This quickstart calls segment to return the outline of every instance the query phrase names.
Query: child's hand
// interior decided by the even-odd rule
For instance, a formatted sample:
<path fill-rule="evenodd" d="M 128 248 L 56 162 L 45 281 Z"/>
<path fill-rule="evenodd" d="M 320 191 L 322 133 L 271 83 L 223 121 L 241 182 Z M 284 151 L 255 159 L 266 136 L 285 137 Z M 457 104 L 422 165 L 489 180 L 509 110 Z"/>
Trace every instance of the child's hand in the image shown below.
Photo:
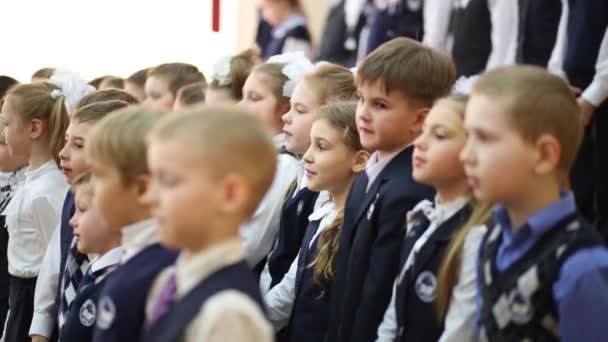
<path fill-rule="evenodd" d="M 40 335 L 33 335 L 31 341 L 32 342 L 48 342 L 48 338 Z"/>
<path fill-rule="evenodd" d="M 578 105 L 581 110 L 581 113 L 583 116 L 585 126 L 587 126 L 591 120 L 594 111 L 595 111 L 596 107 L 594 106 L 583 98 L 584 97 L 579 97 L 577 100 Z"/>

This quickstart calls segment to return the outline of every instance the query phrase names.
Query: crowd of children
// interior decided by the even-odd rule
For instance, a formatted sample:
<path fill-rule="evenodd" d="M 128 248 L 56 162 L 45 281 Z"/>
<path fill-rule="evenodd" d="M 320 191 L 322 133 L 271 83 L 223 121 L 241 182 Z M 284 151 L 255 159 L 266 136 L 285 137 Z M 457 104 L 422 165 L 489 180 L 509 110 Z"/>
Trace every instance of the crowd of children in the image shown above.
<path fill-rule="evenodd" d="M 170 62 L 139 71 L 125 79 L 107 74 L 88 83 L 69 71 L 47 68 L 37 71 L 28 84 L 0 76 L 1 131 L 0 142 L 0 309 L 3 342 L 92 341 L 527 341 L 607 341 L 608 333 L 602 322 L 608 311 L 608 269 L 603 182 L 599 180 L 601 138 L 608 97 L 608 34 L 605 27 L 592 55 L 576 60 L 571 42 L 583 31 L 576 21 L 592 7 L 565 0 L 558 11 L 548 5 L 522 1 L 512 8 L 505 2 L 464 0 L 453 13 L 438 11 L 435 1 L 387 1 L 386 7 L 370 13 L 369 39 L 378 43 L 352 70 L 340 64 L 310 62 L 310 41 L 298 1 L 261 1 L 266 28 L 261 23 L 258 40 L 268 39 L 268 46 L 221 58 L 208 78 L 194 65 Z M 500 31 L 498 12 L 519 14 L 519 47 L 493 45 L 494 33 L 480 39 L 494 47 L 480 61 L 459 54 L 463 37 L 474 16 Z M 344 1 L 348 51 L 357 50 L 354 34 L 362 30 L 366 1 Z M 555 33 L 555 40 L 540 47 L 529 13 L 543 7 L 555 23 L 542 28 Z M 432 9 L 456 22 L 448 28 L 427 27 Z M 548 71 L 551 46 L 570 83 Z M 393 21 L 399 15 L 418 20 L 419 28 Z M 592 61 L 595 69 L 592 75 L 571 65 Z M 520 65 L 496 67 L 510 56 Z"/>

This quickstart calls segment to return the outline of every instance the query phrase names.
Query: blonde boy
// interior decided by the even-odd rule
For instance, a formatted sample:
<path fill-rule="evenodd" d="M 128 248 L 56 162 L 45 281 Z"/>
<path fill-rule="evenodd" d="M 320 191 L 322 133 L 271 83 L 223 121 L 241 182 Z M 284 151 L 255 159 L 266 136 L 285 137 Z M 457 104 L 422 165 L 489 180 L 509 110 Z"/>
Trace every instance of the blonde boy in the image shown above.
<path fill-rule="evenodd" d="M 273 341 L 272 329 L 264 317 L 262 300 L 256 280 L 245 261 L 245 251 L 239 238 L 239 226 L 250 218 L 272 182 L 276 162 L 275 149 L 270 135 L 258 122 L 236 107 L 204 107 L 193 112 L 176 114 L 159 124 L 150 136 L 149 158 L 153 179 L 153 190 L 150 194 L 154 215 L 160 223 L 161 242 L 167 247 L 181 250 L 181 254 L 176 263 L 159 277 L 148 301 L 147 316 L 149 325 L 144 341 Z"/>
<path fill-rule="evenodd" d="M 499 204 L 493 214 L 494 227 L 490 228 L 480 248 L 478 274 L 479 305 L 478 310 L 479 336 L 481 340 L 500 341 L 524 340 L 535 341 L 608 341 L 608 331 L 605 327 L 605 318 L 608 313 L 608 253 L 595 227 L 583 221 L 577 211 L 573 195 L 565 187 L 570 169 L 576 157 L 583 133 L 582 118 L 575 99 L 568 87 L 562 80 L 537 67 L 518 66 L 499 69 L 481 76 L 474 88 L 466 109 L 465 124 L 469 137 L 461 156 L 475 196 L 480 200 Z"/>
<path fill-rule="evenodd" d="M 407 257 L 400 249 L 404 234 L 403 227 L 407 212 L 423 199 L 432 199 L 433 193 L 431 188 L 416 183 L 412 178 L 412 143 L 419 134 L 426 115 L 436 99 L 449 93 L 455 78 L 455 68 L 450 58 L 407 38 L 397 38 L 381 46 L 367 57 L 357 69 L 356 82 L 359 100 L 356 114 L 357 126 L 363 147 L 375 152 L 371 157 L 365 172 L 355 179 L 345 207 L 345 215 L 336 263 L 336 276 L 331 299 L 331 310 L 327 341 L 373 341 L 391 296 L 392 285 L 399 269 L 400 255 Z"/>
<path fill-rule="evenodd" d="M 158 238 L 157 223 L 152 219 L 149 205 L 142 200 L 148 189 L 150 176 L 147 165 L 145 137 L 163 114 L 137 107 L 115 112 L 104 118 L 95 126 L 89 134 L 85 148 L 94 178 L 94 188 L 93 205 L 109 228 L 121 232 L 124 251 L 120 266 L 108 277 L 98 303 L 98 314 L 92 341 L 135 341 L 139 340 L 144 320 L 145 299 L 152 281 L 160 271 L 175 260 L 176 253 L 167 250 L 159 245 Z"/>

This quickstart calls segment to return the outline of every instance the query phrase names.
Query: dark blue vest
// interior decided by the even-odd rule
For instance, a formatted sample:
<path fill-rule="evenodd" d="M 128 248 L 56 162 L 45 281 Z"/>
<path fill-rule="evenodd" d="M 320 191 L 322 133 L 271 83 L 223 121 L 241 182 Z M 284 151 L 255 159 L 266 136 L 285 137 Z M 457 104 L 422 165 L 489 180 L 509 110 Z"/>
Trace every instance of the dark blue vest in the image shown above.
<path fill-rule="evenodd" d="M 105 277 L 97 282 L 87 282 L 87 274 L 82 282 L 77 295 L 69 309 L 64 324 L 60 330 L 59 337 L 59 341 L 91 341 L 97 312 L 97 304 L 106 279 Z M 109 271 L 107 268 L 103 270 L 98 270 L 97 273 Z"/>
<path fill-rule="evenodd" d="M 296 26 L 290 30 L 283 36 L 279 38 L 274 38 L 271 34 L 271 39 L 263 50 L 263 57 L 265 60 L 272 56 L 277 55 L 282 53 L 285 42 L 288 38 L 293 38 L 310 42 L 311 38 L 308 29 L 304 26 Z"/>
<path fill-rule="evenodd" d="M 519 19 L 518 42 L 516 60 L 518 64 L 529 64 L 546 67 L 550 58 L 556 40 L 560 17 L 562 9 L 561 1 L 557 0 L 519 0 Z"/>
<path fill-rule="evenodd" d="M 166 249 L 157 243 L 147 247 L 111 273 L 107 278 L 97 306 L 98 315 L 92 341 L 103 342 L 111 342 L 136 341 L 140 339 L 145 317 L 145 305 L 149 290 L 153 282 L 160 271 L 174 263 L 177 253 Z"/>
<path fill-rule="evenodd" d="M 569 0 L 569 10 L 567 34 L 567 44 L 563 67 L 571 84 L 584 90 L 591 82 L 595 73 L 595 67 L 600 47 L 608 22 L 608 0 Z"/>
<path fill-rule="evenodd" d="M 320 221 L 316 221 L 310 223 L 303 242 L 298 261 L 298 268 L 296 276 L 295 299 L 288 327 L 287 335 L 290 342 L 322 341 L 326 334 L 329 318 L 329 312 L 330 284 L 326 285 L 326 288 L 323 294 L 319 287 L 313 280 L 314 266 L 310 266 L 315 259 L 318 253 L 317 245 L 318 238 L 310 245 L 311 240 L 318 229 Z"/>
<path fill-rule="evenodd" d="M 466 206 L 437 228 L 416 255 L 413 264 L 409 267 L 404 276 L 397 284 L 395 307 L 398 330 L 395 341 L 437 341 L 444 330 L 444 322 L 437 319 L 437 309 L 435 301 L 437 286 L 437 275 L 447 247 L 454 233 L 466 223 L 472 211 L 471 206 Z M 404 245 L 411 243 L 412 248 L 414 243 L 421 234 L 408 234 L 404 241 Z M 429 225 L 428 220 L 424 226 L 424 229 L 419 229 L 423 232 Z"/>
<path fill-rule="evenodd" d="M 270 256 L 268 261 L 270 274 L 272 278 L 271 288 L 281 281 L 297 255 L 301 245 L 309 223 L 308 217 L 312 213 L 318 194 L 305 188 L 297 193 L 294 197 L 287 200 L 283 206 L 279 230 L 276 247 Z"/>
<path fill-rule="evenodd" d="M 465 8 L 453 8 L 450 23 L 450 30 L 453 34 L 454 39 L 452 51 L 453 60 L 456 66 L 457 76 L 469 76 L 477 74 L 485 70 L 492 49 L 491 34 L 491 17 L 487 1 L 489 0 L 471 0 Z"/>
<path fill-rule="evenodd" d="M 221 291 L 230 289 L 238 291 L 246 295 L 256 302 L 263 311 L 264 306 L 258 284 L 249 266 L 243 261 L 238 263 L 225 267 L 217 271 L 200 283 L 182 298 L 171 306 L 168 312 L 150 327 L 145 333 L 142 341 L 149 342 L 162 342 L 181 341 L 184 333 L 189 323 L 196 317 L 205 301 L 210 297 Z"/>
<path fill-rule="evenodd" d="M 370 18 L 369 38 L 366 52 L 370 53 L 382 44 L 397 37 L 406 37 L 420 41 L 423 39 L 423 14 L 424 0 L 402 0 L 397 3 L 396 8 L 392 9 L 388 8 L 376 11 Z"/>
<path fill-rule="evenodd" d="M 64 202 L 62 209 L 61 223 L 60 230 L 61 259 L 60 270 L 60 275 L 59 279 L 62 279 L 63 273 L 65 266 L 69 249 L 73 239 L 73 230 L 69 223 L 70 220 L 74 214 L 75 208 L 74 193 L 70 190 L 68 190 Z"/>

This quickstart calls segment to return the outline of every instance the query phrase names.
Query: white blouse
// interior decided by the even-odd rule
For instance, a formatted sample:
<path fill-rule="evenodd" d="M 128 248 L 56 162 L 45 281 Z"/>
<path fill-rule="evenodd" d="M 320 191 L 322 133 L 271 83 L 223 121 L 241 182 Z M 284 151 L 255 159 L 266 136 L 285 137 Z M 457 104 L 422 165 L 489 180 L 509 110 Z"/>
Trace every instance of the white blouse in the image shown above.
<path fill-rule="evenodd" d="M 60 222 L 62 205 L 68 188 L 68 184 L 53 159 L 34 170 L 27 170 L 25 174 L 26 178 L 23 186 L 18 189 L 5 211 L 7 227 L 9 235 L 8 254 L 9 273 L 15 277 L 26 278 L 33 278 L 37 276 L 48 244 L 55 229 Z"/>

